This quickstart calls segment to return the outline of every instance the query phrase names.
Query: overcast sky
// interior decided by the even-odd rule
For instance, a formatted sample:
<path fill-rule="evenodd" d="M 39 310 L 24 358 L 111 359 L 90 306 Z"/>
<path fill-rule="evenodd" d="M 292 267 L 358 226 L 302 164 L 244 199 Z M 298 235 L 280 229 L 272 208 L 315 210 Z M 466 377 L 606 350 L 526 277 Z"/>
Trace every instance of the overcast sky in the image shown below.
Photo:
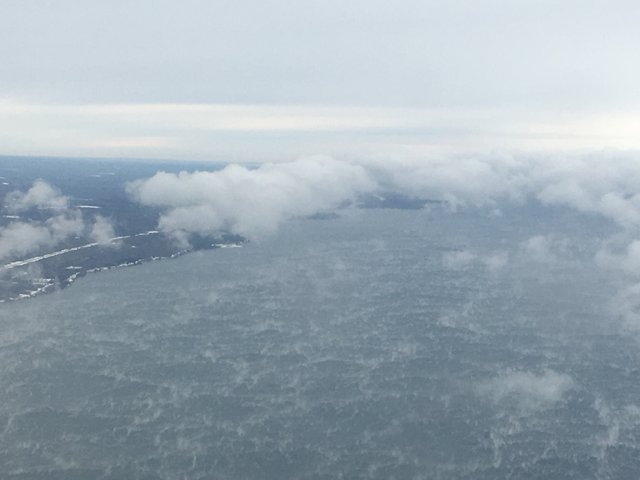
<path fill-rule="evenodd" d="M 283 160 L 309 154 L 364 155 L 411 151 L 514 149 L 518 150 L 632 148 L 640 147 L 640 61 L 640 3 L 635 1 L 555 0 L 343 1 L 199 1 L 0 0 L 0 154 L 83 155 L 183 158 L 242 161 Z"/>

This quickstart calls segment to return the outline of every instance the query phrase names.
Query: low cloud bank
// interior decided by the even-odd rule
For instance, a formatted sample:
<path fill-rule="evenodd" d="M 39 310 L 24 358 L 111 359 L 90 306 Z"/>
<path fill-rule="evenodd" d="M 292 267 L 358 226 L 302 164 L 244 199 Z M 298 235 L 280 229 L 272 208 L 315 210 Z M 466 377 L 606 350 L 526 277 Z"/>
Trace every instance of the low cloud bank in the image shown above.
<path fill-rule="evenodd" d="M 0 262 L 9 259 L 20 258 L 28 254 L 47 248 L 52 248 L 70 238 L 86 236 L 96 243 L 108 244 L 114 233 L 113 227 L 108 219 L 97 215 L 91 223 L 84 218 L 81 211 L 70 207 L 69 198 L 61 194 L 56 188 L 41 180 L 37 180 L 26 192 L 14 191 L 7 194 L 4 199 L 3 210 L 8 213 L 14 214 L 37 210 L 41 213 L 52 215 L 45 220 L 25 220 L 13 221 L 4 227 L 0 229 Z"/>
<path fill-rule="evenodd" d="M 432 159 L 426 158 L 401 158 L 367 162 L 368 167 L 380 183 L 410 194 L 448 201 L 452 205 L 492 206 L 501 201 L 520 202 L 532 197 L 544 204 L 570 207 L 582 212 L 601 215 L 626 228 L 640 228 L 640 156 L 604 153 L 599 155 L 571 156 L 504 156 Z"/>
<path fill-rule="evenodd" d="M 626 155 L 616 156 L 604 153 L 600 156 L 569 157 L 520 157 L 506 156 L 432 159 L 428 158 L 387 158 L 353 162 L 339 161 L 325 157 L 309 158 L 287 163 L 265 164 L 255 170 L 232 164 L 221 171 L 172 174 L 160 172 L 150 178 L 131 183 L 128 187 L 129 194 L 141 204 L 165 208 L 158 225 L 165 232 L 209 233 L 224 230 L 252 237 L 274 231 L 285 219 L 333 209 L 365 192 L 392 191 L 419 197 L 445 201 L 452 207 L 469 205 L 494 207 L 503 201 L 520 203 L 532 198 L 546 205 L 565 206 L 586 213 L 601 215 L 628 230 L 640 230 L 640 159 Z"/>
<path fill-rule="evenodd" d="M 128 193 L 141 204 L 166 208 L 159 220 L 159 228 L 166 233 L 194 233 L 205 234 L 214 233 L 222 230 L 252 238 L 271 233 L 284 221 L 288 219 L 334 209 L 347 202 L 355 200 L 358 194 L 374 190 L 376 184 L 364 167 L 323 157 L 315 157 L 294 162 L 279 164 L 266 164 L 254 170 L 233 164 L 219 171 L 171 174 L 160 172 L 148 179 L 134 182 L 128 185 Z"/>

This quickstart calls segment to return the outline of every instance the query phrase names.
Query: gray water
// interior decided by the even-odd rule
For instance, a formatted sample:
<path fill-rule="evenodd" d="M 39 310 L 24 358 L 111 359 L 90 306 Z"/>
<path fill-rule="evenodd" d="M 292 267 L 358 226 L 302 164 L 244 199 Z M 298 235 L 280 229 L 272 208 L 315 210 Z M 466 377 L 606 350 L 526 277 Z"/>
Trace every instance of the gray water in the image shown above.
<path fill-rule="evenodd" d="M 181 258 L 91 275 L 64 291 L 0 307 L 0 473 L 6 479 L 121 479 L 452 478 L 461 479 L 532 478 L 548 479 L 637 478 L 640 471 L 640 371 L 638 338 L 610 311 L 620 280 L 596 267 L 592 257 L 611 226 L 570 212 L 523 207 L 502 213 L 374 210 L 345 212 L 340 219 L 290 221 L 274 236 L 238 248 L 195 253 Z M 551 240 L 548 249 L 527 248 L 527 241 L 540 234 Z"/>

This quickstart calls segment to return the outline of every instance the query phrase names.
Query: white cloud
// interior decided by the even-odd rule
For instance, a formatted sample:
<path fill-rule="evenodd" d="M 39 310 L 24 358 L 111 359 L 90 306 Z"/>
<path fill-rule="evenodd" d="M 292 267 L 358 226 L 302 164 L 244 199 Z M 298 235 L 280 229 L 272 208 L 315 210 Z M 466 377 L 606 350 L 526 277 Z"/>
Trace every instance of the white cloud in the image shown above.
<path fill-rule="evenodd" d="M 598 267 L 612 271 L 618 278 L 614 277 L 614 285 L 619 284 L 617 292 L 608 300 L 608 307 L 611 317 L 619 321 L 625 330 L 636 332 L 640 331 L 640 284 L 638 280 L 640 276 L 640 240 L 633 240 L 627 244 L 625 248 L 612 250 L 609 246 L 601 248 L 595 255 L 595 262 Z"/>
<path fill-rule="evenodd" d="M 523 254 L 532 259 L 539 262 L 549 262 L 554 260 L 555 256 L 551 250 L 551 242 L 549 238 L 543 235 L 536 235 L 521 243 L 521 250 Z"/>
<path fill-rule="evenodd" d="M 396 191 L 425 198 L 444 200 L 450 205 L 489 207 L 493 212 L 498 204 L 524 202 L 534 198 L 546 205 L 573 208 L 583 213 L 601 216 L 632 232 L 640 230 L 640 194 L 634 193 L 640 191 L 640 159 L 634 155 L 603 154 L 599 156 L 568 156 L 560 158 L 544 156 L 515 157 L 510 155 L 435 158 L 409 155 L 399 157 L 363 159 L 357 162 L 340 161 L 325 157 L 314 157 L 287 163 L 265 164 L 254 170 L 233 164 L 221 171 L 172 174 L 160 172 L 151 178 L 129 184 L 128 191 L 139 203 L 165 208 L 158 225 L 164 232 L 186 232 L 207 233 L 225 230 L 254 237 L 272 231 L 285 219 L 331 209 L 363 192 L 379 189 Z M 568 248 L 555 236 L 534 235 L 520 245 L 520 253 L 538 262 L 552 262 Z M 506 265 L 508 257 L 501 254 L 489 259 L 475 252 L 447 254 L 442 260 L 447 268 L 459 268 L 478 260 L 493 272 Z"/>
<path fill-rule="evenodd" d="M 626 328 L 632 331 L 636 331 L 640 330 L 640 283 L 634 283 L 620 290 L 610 301 L 610 309 L 613 316 L 621 321 Z"/>
<path fill-rule="evenodd" d="M 129 194 L 142 204 L 163 207 L 167 210 L 159 220 L 159 228 L 168 233 L 180 231 L 205 234 L 223 230 L 252 237 L 273 232 L 283 220 L 337 208 L 345 202 L 353 200 L 359 192 L 371 191 L 376 186 L 363 167 L 322 157 L 313 157 L 289 163 L 267 164 L 253 170 L 233 164 L 220 171 L 171 174 L 160 172 L 148 179 L 128 184 Z"/>
<path fill-rule="evenodd" d="M 504 252 L 498 252 L 483 258 L 482 261 L 488 269 L 489 271 L 494 273 L 500 270 L 505 267 L 508 263 L 509 259 L 509 255 Z"/>
<path fill-rule="evenodd" d="M 597 155 L 540 154 L 515 156 L 506 154 L 442 156 L 433 157 L 420 152 L 405 152 L 394 155 L 373 158 L 362 162 L 382 186 L 414 195 L 448 201 L 452 206 L 467 205 L 495 207 L 496 203 L 504 201 L 518 203 L 530 199 L 536 199 L 546 205 L 568 207 L 584 213 L 599 215 L 616 223 L 626 229 L 640 229 L 640 159 L 639 155 L 603 152 Z"/>
<path fill-rule="evenodd" d="M 102 245 L 117 246 L 117 243 L 111 241 L 116 235 L 112 222 L 108 219 L 100 215 L 96 215 L 94 222 L 89 233 L 89 237 L 95 242 Z"/>
<path fill-rule="evenodd" d="M 366 162 L 367 167 L 372 171 L 380 183 L 410 194 L 435 199 L 444 200 L 455 206 L 462 204 L 483 205 L 492 204 L 502 198 L 517 199 L 528 193 L 530 180 L 529 163 L 509 156 L 496 156 L 485 158 L 477 156 L 439 157 L 434 158 L 418 154 L 398 156 L 391 159 L 385 158 L 378 158 Z"/>
<path fill-rule="evenodd" d="M 442 259 L 443 266 L 448 269 L 455 270 L 465 269 L 471 265 L 478 264 L 485 267 L 491 273 L 496 273 L 507 265 L 509 258 L 508 253 L 498 251 L 490 253 L 481 254 L 466 250 L 450 252 L 443 254 Z"/>
<path fill-rule="evenodd" d="M 54 243 L 58 243 L 69 237 L 82 235 L 85 228 L 85 223 L 81 213 L 78 211 L 71 210 L 62 215 L 58 215 L 47 219 L 44 223 L 50 232 Z"/>
<path fill-rule="evenodd" d="M 601 215 L 617 223 L 624 228 L 640 228 L 640 197 L 637 193 L 640 189 L 640 161 L 636 155 L 613 155 L 604 153 L 600 155 L 565 159 L 560 166 L 555 166 L 548 162 L 539 164 L 539 172 L 533 179 L 533 187 L 538 199 L 547 204 L 567 206 L 585 212 Z"/>
<path fill-rule="evenodd" d="M 43 247 L 48 247 L 55 244 L 50 230 L 42 225 L 36 225 L 24 222 L 13 222 L 0 230 L 0 259 L 23 255 L 31 252 Z"/>
<path fill-rule="evenodd" d="M 569 390 L 573 388 L 575 383 L 569 375 L 550 370 L 546 370 L 540 373 L 521 371 L 510 371 L 480 384 L 478 388 L 479 393 L 497 403 L 508 401 L 514 401 L 521 407 L 527 409 L 543 407 L 561 400 Z"/>
<path fill-rule="evenodd" d="M 254 171 L 234 164 L 221 171 L 171 174 L 161 172 L 149 179 L 136 182 L 129 186 L 129 193 L 140 203 L 165 208 L 159 220 L 159 229 L 184 240 L 188 233 L 208 233 L 225 230 L 251 237 L 271 232 L 286 219 L 331 209 L 363 192 L 379 190 L 400 192 L 408 195 L 445 201 L 451 207 L 479 207 L 494 212 L 509 205 L 536 201 L 548 206 L 574 209 L 583 214 L 599 216 L 617 225 L 631 237 L 640 235 L 640 169 L 640 158 L 635 155 L 603 152 L 599 155 L 533 156 L 513 155 L 425 157 L 419 154 L 362 158 L 357 161 L 340 161 L 325 157 L 309 158 L 288 163 L 264 164 Z M 549 264 L 573 252 L 574 248 L 555 233 L 534 235 L 520 243 L 511 253 L 523 260 Z M 483 264 L 490 272 L 497 272 L 509 262 L 508 253 L 468 251 L 445 254 L 442 259 L 445 268 L 463 268 L 476 263 Z M 622 269 L 631 272 L 640 267 L 640 254 L 631 246 Z M 601 264 L 624 261 L 603 250 L 596 260 Z"/>
<path fill-rule="evenodd" d="M 0 260 L 12 257 L 17 257 L 45 248 L 50 248 L 62 242 L 71 237 L 82 235 L 86 227 L 81 215 L 58 215 L 43 222 L 27 222 L 19 221 L 11 223 L 0 230 Z"/>
<path fill-rule="evenodd" d="M 42 180 L 36 180 L 26 193 L 16 190 L 6 195 L 4 202 L 4 208 L 9 212 L 15 213 L 25 211 L 33 208 L 42 209 L 63 210 L 67 209 L 69 204 L 68 197 L 64 196 L 56 189 Z"/>
<path fill-rule="evenodd" d="M 607 401 L 600 397 L 596 397 L 594 407 L 598 414 L 600 420 L 606 429 L 599 437 L 599 441 L 600 451 L 598 456 L 601 461 L 606 458 L 608 449 L 613 446 L 620 443 L 627 435 L 632 436 L 637 427 L 640 422 L 640 407 L 634 404 L 629 404 L 615 408 L 609 405 Z"/>
<path fill-rule="evenodd" d="M 640 195 L 636 194 L 627 198 L 623 197 L 624 192 L 620 193 L 611 191 L 607 193 L 600 198 L 597 206 L 596 211 L 613 220 L 622 226 L 629 228 L 636 228 L 640 226 Z"/>
<path fill-rule="evenodd" d="M 611 252 L 607 247 L 601 249 L 596 253 L 595 258 L 596 264 L 601 268 L 617 270 L 621 270 L 630 275 L 635 276 L 640 276 L 640 240 L 632 240 L 627 246 L 624 252 L 618 253 Z"/>
<path fill-rule="evenodd" d="M 446 268 L 453 269 L 460 269 L 465 267 L 471 264 L 475 259 L 476 261 L 477 256 L 471 252 L 466 250 L 461 250 L 463 251 L 449 252 L 445 253 L 442 258 L 443 264 Z"/>
<path fill-rule="evenodd" d="M 18 258 L 27 254 L 46 248 L 51 248 L 71 238 L 84 236 L 88 233 L 89 237 L 98 243 L 107 244 L 109 239 L 115 236 L 113 228 L 109 220 L 98 215 L 92 224 L 85 220 L 80 209 L 69 208 L 69 199 L 52 186 L 42 180 L 38 180 L 25 192 L 15 191 L 6 195 L 4 205 L 6 211 L 14 213 L 26 211 L 33 208 L 50 211 L 56 214 L 42 221 L 14 221 L 0 229 L 0 260 L 11 258 Z"/>

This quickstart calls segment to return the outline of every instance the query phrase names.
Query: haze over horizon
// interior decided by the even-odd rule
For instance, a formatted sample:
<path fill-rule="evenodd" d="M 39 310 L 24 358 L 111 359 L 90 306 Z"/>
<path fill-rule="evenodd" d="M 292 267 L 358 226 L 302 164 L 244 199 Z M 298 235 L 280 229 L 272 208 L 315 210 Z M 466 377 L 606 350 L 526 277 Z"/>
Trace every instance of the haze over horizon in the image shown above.
<path fill-rule="evenodd" d="M 380 1 L 318 2 L 237 1 L 233 2 L 182 1 L 86 2 L 67 0 L 55 2 L 5 1 L 0 8 L 0 27 L 5 34 L 0 47 L 0 154 L 164 158 L 242 162 L 281 161 L 322 153 L 340 158 L 526 151 L 581 152 L 608 149 L 635 150 L 640 148 L 640 68 L 635 60 L 640 39 L 637 23 L 640 5 L 629 1 L 533 2 L 497 0 L 439 2 L 409 1 L 391 4 Z"/>

